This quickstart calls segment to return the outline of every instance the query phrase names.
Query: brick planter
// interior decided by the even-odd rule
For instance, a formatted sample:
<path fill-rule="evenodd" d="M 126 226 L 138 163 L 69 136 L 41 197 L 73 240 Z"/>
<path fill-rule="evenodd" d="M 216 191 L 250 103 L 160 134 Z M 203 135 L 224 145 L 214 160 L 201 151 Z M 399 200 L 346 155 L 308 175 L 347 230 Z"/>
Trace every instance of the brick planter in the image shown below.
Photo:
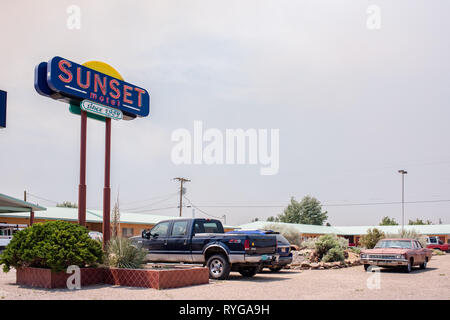
<path fill-rule="evenodd" d="M 209 283 L 209 270 L 205 267 L 192 267 L 188 268 L 158 269 L 129 269 L 107 268 L 81 268 L 81 287 L 99 284 L 107 284 L 125 286 L 153 288 L 158 289 L 174 288 L 199 284 L 205 284 Z M 16 276 L 16 283 L 20 285 L 43 288 L 67 288 L 67 278 L 72 275 L 64 272 L 53 272 L 49 269 L 39 268 L 24 267 L 17 269 Z"/>
<path fill-rule="evenodd" d="M 67 288 L 67 278 L 73 274 L 68 274 L 64 271 L 60 272 L 53 272 L 49 269 L 39 268 L 24 267 L 22 268 L 18 268 L 16 274 L 16 284 L 34 287 L 47 288 Z M 87 286 L 99 284 L 102 284 L 104 279 L 104 269 L 100 268 L 80 268 L 81 282 L 81 286 Z"/>
<path fill-rule="evenodd" d="M 195 267 L 191 268 L 178 268 L 166 270 L 162 269 L 121 269 L 115 268 L 105 269 L 105 283 L 115 285 L 152 288 L 159 289 L 174 288 L 192 285 L 209 283 L 209 270 L 205 267 Z"/>

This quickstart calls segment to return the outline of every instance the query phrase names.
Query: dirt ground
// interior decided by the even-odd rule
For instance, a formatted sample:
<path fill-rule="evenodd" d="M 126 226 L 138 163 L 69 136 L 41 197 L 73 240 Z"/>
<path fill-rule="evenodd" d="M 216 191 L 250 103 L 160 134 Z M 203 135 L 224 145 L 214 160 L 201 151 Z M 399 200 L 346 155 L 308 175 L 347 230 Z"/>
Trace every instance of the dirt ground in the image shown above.
<path fill-rule="evenodd" d="M 244 279 L 237 273 L 232 273 L 228 281 L 212 281 L 208 284 L 182 288 L 161 290 L 103 285 L 86 287 L 75 291 L 64 289 L 56 290 L 38 289 L 19 286 L 15 284 L 15 272 L 0 273 L 0 299 L 40 299 L 86 299 L 90 300 L 113 299 L 193 299 L 197 300 L 212 299 L 350 299 L 437 299 L 450 300 L 450 254 L 443 256 L 434 256 L 425 270 L 421 270 L 416 267 L 409 275 L 399 270 L 383 269 L 379 272 L 366 273 L 362 266 L 338 269 L 296 271 L 298 270 L 283 270 L 278 273 L 263 272 L 250 279 Z"/>

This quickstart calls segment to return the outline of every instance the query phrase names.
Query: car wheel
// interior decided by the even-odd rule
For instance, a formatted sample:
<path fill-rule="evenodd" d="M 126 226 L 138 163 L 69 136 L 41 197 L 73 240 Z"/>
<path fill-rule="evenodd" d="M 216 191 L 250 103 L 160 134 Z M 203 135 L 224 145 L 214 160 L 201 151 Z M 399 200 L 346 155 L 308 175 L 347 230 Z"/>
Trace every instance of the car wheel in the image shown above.
<path fill-rule="evenodd" d="M 209 258 L 207 262 L 207 266 L 209 270 L 210 278 L 212 279 L 221 280 L 225 280 L 228 278 L 230 271 L 231 267 L 229 262 L 228 261 L 225 256 L 221 255 L 214 255 Z"/>
<path fill-rule="evenodd" d="M 369 264 L 364 264 L 364 270 L 367 271 L 368 271 L 368 270 L 370 266 Z"/>
<path fill-rule="evenodd" d="M 404 269 L 404 270 L 406 273 L 410 273 L 412 270 L 413 263 L 412 260 L 409 260 L 408 264 Z"/>
<path fill-rule="evenodd" d="M 253 277 L 257 272 L 258 267 L 244 267 L 240 269 L 239 272 L 243 277 Z"/>
<path fill-rule="evenodd" d="M 279 266 L 275 267 L 269 267 L 269 268 L 272 272 L 276 272 L 280 271 L 283 267 L 282 266 Z"/>
<path fill-rule="evenodd" d="M 425 258 L 425 260 L 421 265 L 420 263 L 420 268 L 423 269 L 425 269 L 427 266 L 428 258 Z"/>

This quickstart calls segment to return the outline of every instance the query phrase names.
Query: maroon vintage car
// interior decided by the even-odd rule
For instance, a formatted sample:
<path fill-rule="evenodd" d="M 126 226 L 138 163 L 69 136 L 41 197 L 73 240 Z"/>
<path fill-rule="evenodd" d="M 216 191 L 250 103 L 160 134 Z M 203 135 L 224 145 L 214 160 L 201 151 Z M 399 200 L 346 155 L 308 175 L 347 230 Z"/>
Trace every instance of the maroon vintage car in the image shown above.
<path fill-rule="evenodd" d="M 393 267 L 400 267 L 404 268 L 405 272 L 411 272 L 413 266 L 419 265 L 421 269 L 425 269 L 432 256 L 432 250 L 425 248 L 423 248 L 419 241 L 412 239 L 400 239 L 383 239 L 378 242 L 374 248 L 361 251 L 360 257 L 366 271 L 370 266 Z"/>

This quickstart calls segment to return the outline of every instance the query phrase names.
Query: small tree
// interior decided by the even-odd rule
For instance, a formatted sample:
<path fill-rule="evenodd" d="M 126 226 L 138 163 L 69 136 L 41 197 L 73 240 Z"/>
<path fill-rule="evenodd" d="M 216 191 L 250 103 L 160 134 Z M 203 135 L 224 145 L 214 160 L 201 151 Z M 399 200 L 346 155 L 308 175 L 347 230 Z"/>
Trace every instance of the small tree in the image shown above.
<path fill-rule="evenodd" d="M 303 224 L 321 225 L 325 222 L 328 217 L 326 211 L 322 213 L 322 207 L 320 202 L 316 198 L 308 196 L 305 196 L 300 202 L 296 201 L 292 196 L 290 203 L 286 208 L 283 213 L 278 216 L 279 222 Z"/>
<path fill-rule="evenodd" d="M 427 219 L 425 223 L 422 219 L 418 219 L 418 217 L 415 221 L 413 220 L 409 220 L 408 226 L 409 225 L 431 225 L 432 223 L 432 221 L 428 220 Z"/>
<path fill-rule="evenodd" d="M 379 225 L 381 226 L 390 225 L 398 225 L 398 224 L 395 220 L 394 218 L 391 218 L 387 216 L 384 216 L 382 220 Z"/>
<path fill-rule="evenodd" d="M 77 204 L 76 203 L 72 203 L 69 201 L 64 201 L 61 203 L 59 203 L 55 206 L 59 207 L 70 208 L 78 208 Z"/>
<path fill-rule="evenodd" d="M 367 234 L 363 236 L 362 236 L 360 241 L 363 246 L 368 249 L 370 249 L 374 248 L 378 241 L 381 239 L 385 238 L 385 234 L 377 228 L 372 228 L 374 229 L 368 229 Z"/>

